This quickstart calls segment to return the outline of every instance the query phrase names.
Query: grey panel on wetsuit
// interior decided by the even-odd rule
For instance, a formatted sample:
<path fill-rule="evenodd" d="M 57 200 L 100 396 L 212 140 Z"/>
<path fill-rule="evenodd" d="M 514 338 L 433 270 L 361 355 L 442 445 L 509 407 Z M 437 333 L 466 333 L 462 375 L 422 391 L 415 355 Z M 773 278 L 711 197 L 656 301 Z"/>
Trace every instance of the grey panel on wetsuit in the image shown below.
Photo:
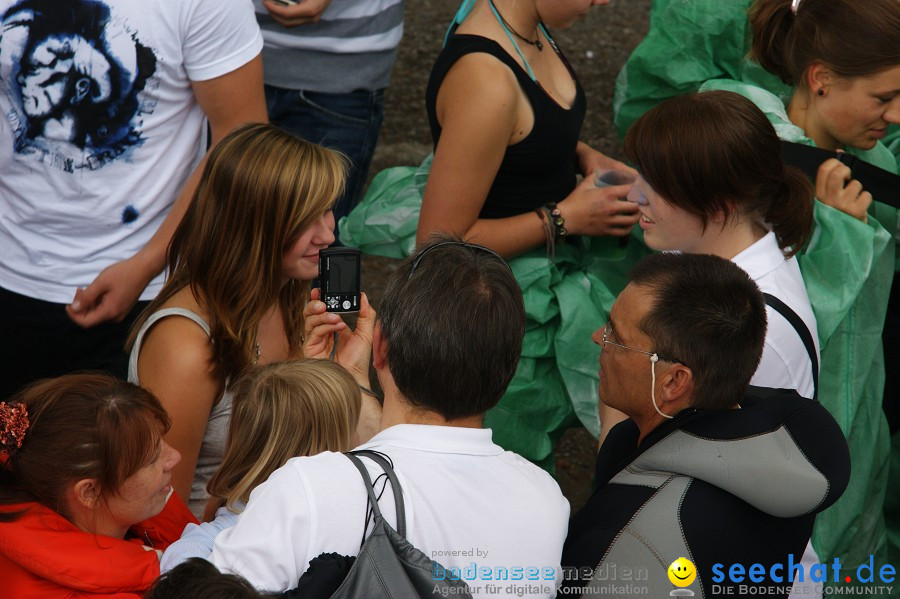
<path fill-rule="evenodd" d="M 779 517 L 795 517 L 809 513 L 821 504 L 828 492 L 828 482 L 824 475 L 807 459 L 787 430 L 783 427 L 758 435 L 732 440 L 707 439 L 679 430 L 672 433 L 635 459 L 630 466 L 631 471 L 664 471 L 695 477 L 732 494 L 764 512 Z"/>
<path fill-rule="evenodd" d="M 658 491 L 642 505 L 612 544 L 601 561 L 583 597 L 594 597 L 603 595 L 603 588 L 611 584 L 618 586 L 630 584 L 633 589 L 644 587 L 648 593 L 629 593 L 629 596 L 657 599 L 668 596 L 675 587 L 668 578 L 668 567 L 681 556 L 693 561 L 682 530 L 679 511 L 684 497 L 692 482 L 690 478 L 683 476 L 671 476 L 660 485 L 660 473 L 656 472 L 642 474 L 623 471 L 611 480 L 609 484 L 642 484 L 646 486 L 659 486 Z M 623 581 L 600 580 L 598 574 L 604 571 L 603 564 L 616 564 L 618 569 L 624 566 L 633 569 L 644 568 L 647 572 L 647 580 L 627 582 Z M 704 597 L 699 571 L 697 577 L 687 588 L 694 592 L 694 597 Z M 644 483 L 639 482 L 641 478 L 647 479 Z"/>
<path fill-rule="evenodd" d="M 620 472 L 609 482 L 617 484 L 636 486 L 644 486 L 658 489 L 670 479 L 674 475 L 670 472 L 638 471 L 630 466 Z"/>

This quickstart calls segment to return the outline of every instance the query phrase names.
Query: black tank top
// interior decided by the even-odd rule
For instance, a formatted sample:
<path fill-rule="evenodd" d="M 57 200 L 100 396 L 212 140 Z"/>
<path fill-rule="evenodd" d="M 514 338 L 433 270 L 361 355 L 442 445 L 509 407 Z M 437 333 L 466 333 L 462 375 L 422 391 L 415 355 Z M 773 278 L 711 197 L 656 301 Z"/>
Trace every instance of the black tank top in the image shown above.
<path fill-rule="evenodd" d="M 586 110 L 586 101 L 583 89 L 565 59 L 561 56 L 576 84 L 576 97 L 571 109 L 562 108 L 496 41 L 480 36 L 456 34 L 450 37 L 436 61 L 431 73 L 426 93 L 426 103 L 433 140 L 436 147 L 442 131 L 436 116 L 436 99 L 441 84 L 452 65 L 461 57 L 469 53 L 480 52 L 492 55 L 508 66 L 515 75 L 534 112 L 534 124 L 532 130 L 524 139 L 508 147 L 478 218 L 502 218 L 529 212 L 549 202 L 561 202 L 576 186 L 577 163 L 575 153 Z"/>

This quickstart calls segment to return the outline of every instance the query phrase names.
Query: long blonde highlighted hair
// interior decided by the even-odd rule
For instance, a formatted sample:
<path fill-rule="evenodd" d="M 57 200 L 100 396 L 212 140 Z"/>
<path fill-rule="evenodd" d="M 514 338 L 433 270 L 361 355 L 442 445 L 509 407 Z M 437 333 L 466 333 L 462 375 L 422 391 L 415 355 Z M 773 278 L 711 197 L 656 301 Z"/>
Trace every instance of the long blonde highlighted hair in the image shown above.
<path fill-rule="evenodd" d="M 134 324 L 128 344 L 130 349 L 143 322 L 177 292 L 188 286 L 208 317 L 213 348 L 213 371 L 223 379 L 235 378 L 254 361 L 256 354 L 256 332 L 263 316 L 277 301 L 280 305 L 290 348 L 301 345 L 303 326 L 302 311 L 309 294 L 309 281 L 291 280 L 283 285 L 282 258 L 290 246 L 328 210 L 343 191 L 346 175 L 346 162 L 340 154 L 308 142 L 270 124 L 247 124 L 235 129 L 212 150 L 193 198 L 172 239 L 167 252 L 168 278 L 162 290 Z"/>
<path fill-rule="evenodd" d="M 234 511 L 237 502 L 247 502 L 252 490 L 292 457 L 313 455 L 326 451 L 344 452 L 351 449 L 351 441 L 360 414 L 361 398 L 359 386 L 345 368 L 330 360 L 304 359 L 251 368 L 235 385 L 228 441 L 222 463 L 206 486 L 210 497 L 203 520 L 212 520 L 216 510 L 223 505 Z"/>

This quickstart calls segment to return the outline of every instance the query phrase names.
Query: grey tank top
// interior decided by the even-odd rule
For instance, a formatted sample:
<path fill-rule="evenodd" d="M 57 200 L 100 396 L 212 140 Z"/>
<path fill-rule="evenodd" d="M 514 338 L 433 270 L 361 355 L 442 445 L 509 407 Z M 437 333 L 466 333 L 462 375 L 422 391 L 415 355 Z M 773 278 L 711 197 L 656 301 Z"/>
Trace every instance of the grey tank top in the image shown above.
<path fill-rule="evenodd" d="M 207 483 L 219 466 L 223 458 L 231 415 L 232 399 L 231 392 L 226 389 L 222 397 L 213 407 L 209 417 L 197 462 L 188 505 L 192 513 L 201 519 L 209 496 L 206 490 Z M 170 316 L 178 316 L 187 318 L 193 321 L 209 335 L 209 324 L 195 313 L 189 310 L 180 308 L 166 308 L 153 313 L 142 326 L 138 333 L 129 358 L 128 381 L 140 385 L 137 366 L 143 338 L 147 330 L 160 320 Z"/>

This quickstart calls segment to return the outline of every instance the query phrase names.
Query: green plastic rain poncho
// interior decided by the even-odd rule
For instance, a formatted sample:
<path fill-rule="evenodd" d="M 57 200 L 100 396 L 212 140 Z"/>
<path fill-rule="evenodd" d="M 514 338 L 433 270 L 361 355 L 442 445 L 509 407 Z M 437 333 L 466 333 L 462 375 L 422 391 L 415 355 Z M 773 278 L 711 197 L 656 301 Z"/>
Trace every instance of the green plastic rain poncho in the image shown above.
<path fill-rule="evenodd" d="M 798 259 L 818 325 L 821 350 L 820 401 L 831 411 L 847 437 L 852 459 L 851 484 L 839 501 L 817 517 L 812 544 L 823 561 L 838 556 L 845 568 L 867 562 L 872 553 L 877 564 L 900 559 L 886 554 L 886 530 L 883 512 L 889 475 L 890 438 L 882 408 L 884 373 L 881 333 L 894 267 L 897 210 L 875 202 L 868 225 L 816 201 L 814 235 Z M 654 0 L 650 32 L 628 60 L 618 79 L 615 100 L 616 124 L 621 134 L 645 111 L 668 97 L 701 89 L 728 89 L 750 98 L 766 113 L 781 139 L 814 145 L 787 117 L 785 103 L 792 91 L 746 56 L 749 45 L 748 0 Z M 881 143 L 870 151 L 846 150 L 892 172 L 898 172 L 897 159 Z M 892 482 L 891 501 L 900 495 L 900 487 Z M 900 532 L 899 523 L 891 523 L 891 537 Z"/>
<path fill-rule="evenodd" d="M 542 248 L 511 259 L 510 266 L 523 291 L 527 320 L 522 356 L 514 378 L 498 406 L 487 413 L 484 425 L 493 429 L 494 441 L 504 448 L 518 453 L 552 471 L 552 447 L 563 431 L 579 421 L 596 437 L 599 433 L 597 398 L 599 348 L 590 342 L 590 335 L 605 321 L 616 296 L 626 286 L 628 269 L 649 251 L 640 240 L 638 230 L 625 247 L 621 247 L 617 238 L 577 238 L 556 247 L 555 259 L 551 261 Z M 430 156 L 418 167 L 398 167 L 385 170 L 376 176 L 362 202 L 340 223 L 341 241 L 366 253 L 402 259 L 413 251 L 422 196 L 430 165 Z"/>

